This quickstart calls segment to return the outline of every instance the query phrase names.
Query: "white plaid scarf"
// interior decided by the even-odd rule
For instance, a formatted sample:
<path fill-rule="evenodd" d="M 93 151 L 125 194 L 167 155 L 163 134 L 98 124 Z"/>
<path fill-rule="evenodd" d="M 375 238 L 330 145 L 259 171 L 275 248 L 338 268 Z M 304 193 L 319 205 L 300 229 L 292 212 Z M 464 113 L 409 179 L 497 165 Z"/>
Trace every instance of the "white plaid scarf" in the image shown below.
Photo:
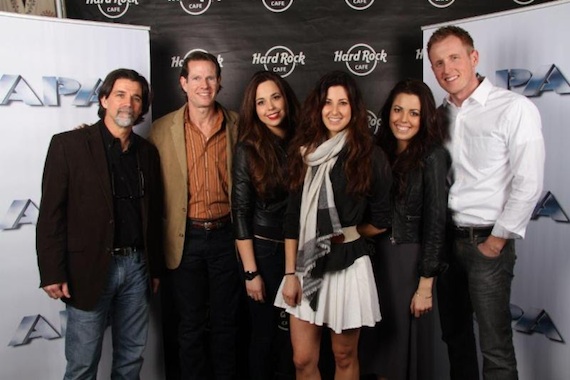
<path fill-rule="evenodd" d="M 300 213 L 300 229 L 296 268 L 297 272 L 303 275 L 303 295 L 310 302 L 312 309 L 316 310 L 317 297 L 322 281 L 322 276 L 315 276 L 310 272 L 315 268 L 318 259 L 322 258 L 331 251 L 331 237 L 343 234 L 334 200 L 334 195 L 330 178 L 330 172 L 337 160 L 338 155 L 346 143 L 346 130 L 343 130 L 332 138 L 324 142 L 304 158 L 304 162 L 308 166 L 304 182 Z M 301 147 L 301 154 L 305 153 L 305 147 Z"/>

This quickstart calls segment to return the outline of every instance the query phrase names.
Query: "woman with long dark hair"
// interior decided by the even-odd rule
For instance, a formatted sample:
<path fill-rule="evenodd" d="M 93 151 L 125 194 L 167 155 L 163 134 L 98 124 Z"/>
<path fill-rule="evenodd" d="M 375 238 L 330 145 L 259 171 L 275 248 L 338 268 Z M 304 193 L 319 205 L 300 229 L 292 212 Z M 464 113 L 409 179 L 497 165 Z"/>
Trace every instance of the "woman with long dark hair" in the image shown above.
<path fill-rule="evenodd" d="M 278 336 L 284 334 L 278 330 L 280 310 L 272 305 L 283 274 L 285 265 L 283 227 L 284 217 L 288 197 L 286 161 L 288 145 L 296 127 L 299 104 L 293 91 L 286 81 L 276 74 L 264 70 L 254 74 L 246 87 L 240 111 L 238 142 L 235 149 L 233 166 L 232 211 L 236 243 L 244 270 L 245 286 L 249 300 L 249 307 L 251 318 L 251 339 L 249 347 L 249 365 L 250 379 L 268 380 L 275 377 L 276 372 L 287 371 L 287 361 L 292 369 L 291 349 L 287 338 L 278 342 Z"/>
<path fill-rule="evenodd" d="M 361 347 L 361 362 L 363 373 L 375 374 L 379 379 L 403 380 L 432 378 L 431 344 L 433 335 L 432 302 L 434 279 L 443 268 L 442 257 L 444 248 L 447 204 L 447 190 L 446 181 L 450 160 L 448 153 L 442 145 L 445 137 L 444 124 L 439 120 L 433 96 L 428 86 L 418 80 L 405 80 L 396 84 L 390 93 L 381 111 L 382 124 L 378 134 L 378 143 L 388 155 L 394 180 L 392 191 L 393 217 L 391 230 L 377 240 L 376 255 L 373 260 L 378 288 L 383 291 L 379 301 L 384 318 L 375 328 L 362 334 Z"/>
<path fill-rule="evenodd" d="M 308 96 L 304 104 L 301 122 L 291 146 L 289 166 L 291 194 L 285 220 L 285 273 L 275 303 L 291 314 L 290 323 L 294 362 L 298 379 L 320 379 L 318 367 L 320 341 L 323 325 L 329 328 L 335 360 L 335 379 L 358 379 L 359 371 L 357 351 L 360 327 L 375 325 L 381 318 L 368 247 L 362 235 L 371 236 L 382 232 L 390 223 L 389 193 L 391 182 L 390 168 L 381 150 L 375 147 L 368 126 L 366 109 L 355 80 L 345 72 L 335 71 L 323 76 Z"/>

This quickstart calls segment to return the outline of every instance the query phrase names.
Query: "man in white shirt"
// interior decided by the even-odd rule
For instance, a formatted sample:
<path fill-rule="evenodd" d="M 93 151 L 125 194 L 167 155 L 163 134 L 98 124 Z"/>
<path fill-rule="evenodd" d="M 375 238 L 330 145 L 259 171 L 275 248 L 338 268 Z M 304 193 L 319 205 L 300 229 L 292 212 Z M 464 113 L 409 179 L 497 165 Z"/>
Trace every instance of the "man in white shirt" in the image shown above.
<path fill-rule="evenodd" d="M 476 72 L 479 56 L 469 33 L 455 25 L 439 28 L 431 37 L 426 47 L 436 80 L 448 94 L 442 106 L 449 118 L 449 141 L 447 145 L 452 157 L 451 182 L 448 205 L 453 219 L 452 246 L 449 269 L 439 280 L 440 309 L 443 337 L 448 346 L 452 379 L 479 379 L 472 313 L 475 312 L 479 328 L 479 337 L 483 362 L 484 379 L 517 379 L 516 359 L 512 342 L 511 316 L 509 307 L 512 277 L 516 258 L 514 240 L 524 237 L 525 229 L 542 190 L 544 159 L 544 144 L 541 131 L 541 120 L 537 108 L 525 97 L 495 86 L 487 79 L 478 76 Z"/>

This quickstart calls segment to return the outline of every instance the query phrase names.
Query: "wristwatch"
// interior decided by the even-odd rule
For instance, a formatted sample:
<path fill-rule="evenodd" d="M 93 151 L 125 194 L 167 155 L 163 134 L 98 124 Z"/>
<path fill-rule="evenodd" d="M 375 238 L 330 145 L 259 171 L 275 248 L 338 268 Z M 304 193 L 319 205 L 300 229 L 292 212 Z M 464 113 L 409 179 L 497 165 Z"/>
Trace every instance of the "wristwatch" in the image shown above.
<path fill-rule="evenodd" d="M 259 272 L 257 271 L 245 271 L 244 274 L 246 280 L 249 281 L 253 280 L 255 277 L 259 275 Z"/>

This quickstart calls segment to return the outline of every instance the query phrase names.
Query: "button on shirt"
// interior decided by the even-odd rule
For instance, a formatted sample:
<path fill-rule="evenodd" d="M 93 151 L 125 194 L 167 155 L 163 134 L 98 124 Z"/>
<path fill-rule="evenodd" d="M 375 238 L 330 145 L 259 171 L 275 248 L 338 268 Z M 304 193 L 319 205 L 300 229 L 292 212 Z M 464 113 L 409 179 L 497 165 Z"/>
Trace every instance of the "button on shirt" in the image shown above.
<path fill-rule="evenodd" d="M 129 144 L 127 151 L 122 151 L 121 143 L 118 138 L 114 138 L 105 126 L 101 123 L 101 130 L 108 164 L 112 190 L 114 209 L 115 228 L 114 247 L 131 247 L 144 248 L 142 232 L 141 199 L 144 193 L 144 180 L 139 168 L 137 156 L 137 136 L 131 132 Z"/>
<path fill-rule="evenodd" d="M 217 109 L 217 119 L 215 123 L 216 128 L 212 136 L 206 138 L 198 128 L 189 120 L 187 108 L 185 108 L 185 132 L 188 172 L 188 183 L 189 195 L 188 218 L 198 220 L 215 220 L 226 216 L 230 213 L 229 190 L 229 180 L 227 162 L 227 142 L 225 122 L 223 113 L 221 109 Z"/>
<path fill-rule="evenodd" d="M 494 226 L 492 235 L 503 238 L 524 238 L 526 226 L 542 190 L 545 154 L 540 115 L 535 105 L 525 97 L 510 91 L 494 86 L 488 79 L 484 79 L 473 93 L 458 108 L 447 97 L 443 105 L 449 113 L 450 121 L 450 140 L 447 145 L 452 157 L 451 175 L 453 182 L 449 194 L 449 206 L 453 213 L 454 223 L 459 226 Z"/>

